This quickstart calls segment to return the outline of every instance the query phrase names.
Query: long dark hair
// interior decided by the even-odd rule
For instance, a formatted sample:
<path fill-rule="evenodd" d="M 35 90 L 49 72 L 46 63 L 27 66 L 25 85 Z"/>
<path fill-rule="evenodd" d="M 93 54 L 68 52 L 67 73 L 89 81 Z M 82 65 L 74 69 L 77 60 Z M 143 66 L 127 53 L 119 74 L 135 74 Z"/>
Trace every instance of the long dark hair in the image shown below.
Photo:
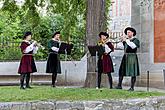
<path fill-rule="evenodd" d="M 55 35 L 60 34 L 60 31 L 58 31 L 54 33 L 52 37 L 53 39 Z"/>
<path fill-rule="evenodd" d="M 26 39 L 27 36 L 32 35 L 32 32 L 28 31 L 24 33 L 23 39 Z"/>

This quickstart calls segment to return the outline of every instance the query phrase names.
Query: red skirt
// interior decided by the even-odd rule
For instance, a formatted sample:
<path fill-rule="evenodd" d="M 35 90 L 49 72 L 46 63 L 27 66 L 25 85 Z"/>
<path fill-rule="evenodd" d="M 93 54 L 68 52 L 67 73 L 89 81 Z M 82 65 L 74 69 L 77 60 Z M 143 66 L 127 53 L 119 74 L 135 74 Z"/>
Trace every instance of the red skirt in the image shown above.
<path fill-rule="evenodd" d="M 101 73 L 109 73 L 114 72 L 113 63 L 111 58 L 110 55 L 103 55 L 100 59 L 99 57 L 98 64 L 98 72 Z"/>
<path fill-rule="evenodd" d="M 31 55 L 23 55 L 21 59 L 18 71 L 19 74 L 30 73 L 37 72 L 36 66 L 34 60 L 33 56 Z"/>

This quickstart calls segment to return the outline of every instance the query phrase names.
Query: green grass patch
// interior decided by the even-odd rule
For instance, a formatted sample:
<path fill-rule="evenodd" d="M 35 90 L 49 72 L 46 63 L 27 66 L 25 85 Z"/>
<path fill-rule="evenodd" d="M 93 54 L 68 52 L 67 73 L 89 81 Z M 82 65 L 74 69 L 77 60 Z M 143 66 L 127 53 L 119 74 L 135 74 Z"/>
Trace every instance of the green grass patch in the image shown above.
<path fill-rule="evenodd" d="M 9 86 L 5 87 L 0 87 L 0 102 L 4 102 L 23 101 L 44 100 L 67 100 L 71 101 L 80 100 L 92 100 L 111 99 L 119 99 L 138 98 L 143 98 L 153 96 L 164 96 L 165 94 L 165 93 L 157 92 L 148 92 L 138 91 L 130 92 L 125 90 L 121 90 L 109 89 L 104 88 L 100 90 L 83 88 L 54 88 L 47 86 L 33 86 L 33 89 L 20 90 L 18 86 Z"/>

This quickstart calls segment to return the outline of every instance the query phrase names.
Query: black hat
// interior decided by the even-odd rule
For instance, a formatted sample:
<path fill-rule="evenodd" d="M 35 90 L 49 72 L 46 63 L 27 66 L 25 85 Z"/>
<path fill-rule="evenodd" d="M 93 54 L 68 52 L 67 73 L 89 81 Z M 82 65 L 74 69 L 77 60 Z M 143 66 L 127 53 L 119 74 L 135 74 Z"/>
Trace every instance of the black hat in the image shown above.
<path fill-rule="evenodd" d="M 133 32 L 133 36 L 137 35 L 136 34 L 136 30 L 135 29 L 131 27 L 127 27 L 124 31 L 124 32 L 127 36 L 127 32 L 128 30 L 132 32 Z"/>
<path fill-rule="evenodd" d="M 60 34 L 60 31 L 58 31 L 54 33 L 52 37 L 53 39 L 55 35 Z"/>
<path fill-rule="evenodd" d="M 102 34 L 103 35 L 106 36 L 107 39 L 109 36 L 110 35 L 106 32 L 100 32 L 99 35 L 100 38 Z"/>
<path fill-rule="evenodd" d="M 23 39 L 25 39 L 27 36 L 32 35 L 32 32 L 28 31 L 24 33 Z"/>
<path fill-rule="evenodd" d="M 106 38 L 110 37 L 109 36 L 109 35 L 106 31 L 105 34 Z"/>

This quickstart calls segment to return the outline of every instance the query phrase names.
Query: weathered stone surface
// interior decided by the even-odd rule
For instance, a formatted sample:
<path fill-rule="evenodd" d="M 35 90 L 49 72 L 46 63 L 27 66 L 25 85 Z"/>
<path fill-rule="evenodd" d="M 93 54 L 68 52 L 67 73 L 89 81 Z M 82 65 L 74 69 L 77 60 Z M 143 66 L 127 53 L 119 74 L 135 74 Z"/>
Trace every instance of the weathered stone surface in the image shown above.
<path fill-rule="evenodd" d="M 1 103 L 0 105 L 0 109 L 5 110 L 10 110 L 12 107 L 12 103 Z"/>
<path fill-rule="evenodd" d="M 73 102 L 71 106 L 72 106 L 72 110 L 84 110 L 85 108 L 84 103 L 82 102 Z"/>
<path fill-rule="evenodd" d="M 72 106 L 71 107 L 72 103 L 68 101 L 57 101 L 56 105 L 55 109 L 56 107 L 56 110 L 70 110 Z"/>
<path fill-rule="evenodd" d="M 11 110 L 33 110 L 31 108 L 31 104 L 29 103 L 16 103 L 18 104 L 13 104 L 11 108 Z"/>
<path fill-rule="evenodd" d="M 32 101 L 31 106 L 31 110 L 55 110 L 55 106 L 54 102 L 46 102 L 43 101 L 39 102 L 35 102 L 33 103 Z M 26 109 L 25 108 L 25 110 L 26 110 Z"/>
<path fill-rule="evenodd" d="M 92 101 L 52 101 L 48 101 L 22 102 L 14 102 L 0 103 L 0 110 L 165 110 L 165 96 L 163 97 L 146 98 L 142 99 L 138 98 L 139 99 L 131 99 L 123 100 L 125 99 L 119 100 L 110 100 Z"/>
<path fill-rule="evenodd" d="M 84 104 L 86 109 L 93 109 L 97 107 L 98 106 L 102 105 L 104 102 L 100 101 L 86 101 L 88 102 L 84 102 L 86 103 Z"/>

